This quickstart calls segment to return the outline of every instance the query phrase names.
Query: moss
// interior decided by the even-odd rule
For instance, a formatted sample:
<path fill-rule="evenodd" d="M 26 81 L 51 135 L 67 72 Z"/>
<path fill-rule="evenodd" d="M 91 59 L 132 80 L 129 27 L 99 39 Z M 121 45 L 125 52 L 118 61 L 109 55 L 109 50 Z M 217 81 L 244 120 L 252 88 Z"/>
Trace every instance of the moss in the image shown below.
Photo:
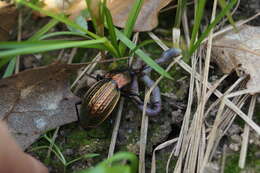
<path fill-rule="evenodd" d="M 174 66 L 170 72 L 169 70 L 169 74 L 172 76 L 173 80 L 165 79 L 164 79 L 159 83 L 159 87 L 160 87 L 162 93 L 175 93 L 176 97 L 181 99 L 186 96 L 184 95 L 187 93 L 186 88 L 187 87 L 182 87 L 183 84 L 182 81 L 178 82 L 184 75 L 182 70 L 180 69 L 176 69 Z M 158 78 L 158 76 L 154 78 Z M 185 81 L 184 81 L 185 83 L 187 82 Z"/>
<path fill-rule="evenodd" d="M 50 52 L 43 52 L 42 55 L 42 59 L 41 63 L 44 65 L 47 65 L 52 63 L 57 59 L 58 55 L 59 52 L 57 51 L 54 51 Z"/>
<path fill-rule="evenodd" d="M 166 168 L 167 162 L 169 158 L 171 152 L 170 148 L 165 148 L 167 149 L 164 149 L 158 152 L 156 152 L 156 172 L 160 173 L 162 172 L 166 172 Z M 169 165 L 169 170 L 174 170 L 174 168 L 176 164 L 176 160 L 173 158 L 172 158 Z"/>
<path fill-rule="evenodd" d="M 97 128 L 96 128 L 85 130 L 79 127 L 77 127 L 73 129 L 68 133 L 66 137 L 67 139 L 65 145 L 64 143 L 64 148 L 77 148 L 81 146 L 85 146 L 87 145 L 91 146 L 98 141 L 104 141 L 106 144 L 106 141 L 110 141 L 110 131 L 112 130 L 108 130 L 110 126 L 109 123 L 110 122 L 104 122 L 102 125 Z M 93 151 L 95 152 L 96 151 L 93 147 Z"/>
<path fill-rule="evenodd" d="M 260 150 L 260 148 L 258 146 L 254 145 L 249 145 L 247 154 L 246 167 L 251 168 L 253 168 L 256 172 L 260 172 L 260 167 L 257 167 L 257 165 L 260 165 L 260 159 L 255 156 L 255 153 Z"/>
<path fill-rule="evenodd" d="M 255 122 L 258 124 L 260 124 L 260 104 L 258 103 L 257 102 L 254 114 Z"/>
<path fill-rule="evenodd" d="M 254 170 L 254 172 L 260 172 L 260 167 L 257 165 L 260 165 L 260 159 L 255 157 L 255 152 L 259 151 L 259 147 L 258 147 L 254 145 L 249 145 L 247 154 L 246 163 L 245 169 L 248 170 Z M 240 173 L 242 169 L 238 167 L 239 157 L 239 153 L 235 153 L 235 154 L 228 155 L 226 159 L 225 172 L 226 173 Z"/>
<path fill-rule="evenodd" d="M 87 133 L 84 131 L 76 129 L 74 129 L 67 137 L 66 147 L 72 148 L 76 148 L 79 145 L 85 145 L 90 144 L 90 141 L 88 139 Z"/>
<path fill-rule="evenodd" d="M 238 165 L 239 158 L 239 154 L 231 154 L 233 155 L 228 155 L 226 159 L 226 162 L 224 172 L 227 173 L 240 173 L 241 170 Z"/>

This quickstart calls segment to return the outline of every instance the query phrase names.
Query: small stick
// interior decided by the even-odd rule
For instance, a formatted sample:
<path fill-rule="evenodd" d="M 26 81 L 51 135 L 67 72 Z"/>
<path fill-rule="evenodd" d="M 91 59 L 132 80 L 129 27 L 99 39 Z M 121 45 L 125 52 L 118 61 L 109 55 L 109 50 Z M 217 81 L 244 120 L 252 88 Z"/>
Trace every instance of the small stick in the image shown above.
<path fill-rule="evenodd" d="M 222 157 L 221 168 L 220 173 L 224 173 L 226 159 L 227 153 L 226 154 L 227 146 L 225 145 L 224 144 Z"/>
<path fill-rule="evenodd" d="M 114 153 L 116 142 L 118 133 L 119 125 L 120 127 L 121 118 L 122 116 L 118 114 L 122 114 L 124 102 L 124 98 L 121 98 L 117 114 L 115 123 L 111 139 L 110 145 L 109 147 L 108 158 L 112 157 Z"/>
<path fill-rule="evenodd" d="M 239 166 L 239 167 L 243 169 L 245 166 L 247 152 L 249 136 L 250 131 L 250 127 L 246 124 L 245 123 L 244 129 L 242 144 L 240 153 Z M 253 95 L 251 100 L 249 109 L 248 116 L 251 120 L 252 119 L 255 107 L 256 102 L 256 98 L 257 94 Z"/>
<path fill-rule="evenodd" d="M 23 11 L 19 10 L 18 23 L 18 30 L 17 41 L 19 42 L 21 41 L 22 33 L 22 12 Z M 20 56 L 19 54 L 16 58 L 16 64 L 15 73 L 16 75 L 19 71 L 20 65 Z"/>

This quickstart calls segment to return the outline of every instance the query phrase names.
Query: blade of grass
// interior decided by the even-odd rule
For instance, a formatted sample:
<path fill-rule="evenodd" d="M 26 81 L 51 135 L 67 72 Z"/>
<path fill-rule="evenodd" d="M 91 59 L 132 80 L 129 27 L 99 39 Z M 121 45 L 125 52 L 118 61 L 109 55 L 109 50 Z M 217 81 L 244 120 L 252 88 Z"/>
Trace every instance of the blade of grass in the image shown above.
<path fill-rule="evenodd" d="M 61 14 L 56 14 L 52 12 L 44 10 L 41 8 L 31 3 L 24 0 L 16 0 L 17 3 L 21 3 L 21 4 L 31 8 L 34 10 L 39 12 L 45 15 L 52 17 L 52 18 L 57 20 L 70 26 L 87 34 L 92 38 L 99 39 L 97 38 L 101 38 L 99 36 L 87 30 L 74 22 L 63 15 Z"/>
<path fill-rule="evenodd" d="M 4 78 L 8 77 L 12 75 L 14 71 L 16 62 L 16 58 L 12 58 L 10 62 L 9 60 L 9 63 L 7 67 L 3 76 L 3 78 Z"/>
<path fill-rule="evenodd" d="M 79 25 L 83 28 L 86 28 L 84 29 L 88 30 L 88 24 L 86 18 L 81 15 L 80 15 L 75 18 L 77 19 L 74 19 L 74 22 Z M 70 31 L 73 32 L 77 32 L 83 34 L 85 33 L 81 31 L 80 31 L 69 26 L 67 26 Z"/>
<path fill-rule="evenodd" d="M 4 58 L 0 58 L 0 69 L 2 67 L 14 58 L 15 57 L 2 57 Z"/>
<path fill-rule="evenodd" d="M 91 32 L 72 21 L 63 15 L 60 14 L 58 15 L 49 11 L 44 10 L 41 8 L 31 3 L 24 0 L 16 0 L 17 3 L 21 3 L 21 4 L 33 9 L 34 10 L 51 17 L 69 26 L 85 33 L 91 37 L 91 38 L 96 39 L 100 39 L 101 37 Z M 106 39 L 105 40 L 104 44 L 107 50 L 116 57 L 119 57 L 116 50 L 110 42 Z"/>
<path fill-rule="evenodd" d="M 99 154 L 85 154 L 81 156 L 68 162 L 67 162 L 66 166 L 67 166 L 73 163 L 83 159 L 92 158 L 99 156 Z"/>
<path fill-rule="evenodd" d="M 150 39 L 148 40 L 146 40 L 142 42 L 137 45 L 136 46 L 133 50 L 130 51 L 129 55 L 132 56 L 133 56 L 133 55 L 137 49 L 141 49 L 140 48 L 150 44 L 156 43 L 154 40 Z"/>
<path fill-rule="evenodd" d="M 207 37 L 209 33 L 217 24 L 226 14 L 232 7 L 236 4 L 237 0 L 231 0 L 231 2 L 227 4 L 227 6 L 223 9 L 221 11 L 216 17 L 215 19 L 206 29 L 201 35 L 197 41 L 191 46 L 189 53 L 189 55 L 192 55 L 196 49 L 200 46 L 201 42 Z"/>
<path fill-rule="evenodd" d="M 109 166 L 114 162 L 123 161 L 121 160 L 126 160 L 130 161 L 130 164 L 131 172 L 135 173 L 136 171 L 137 173 L 138 162 L 137 158 L 134 154 L 126 152 L 121 152 L 116 154 L 112 157 L 100 163 L 99 166 Z"/>
<path fill-rule="evenodd" d="M 135 1 L 131 10 L 128 17 L 127 21 L 125 25 L 124 30 L 123 32 L 126 37 L 129 38 L 131 37 L 136 21 L 139 14 L 141 10 L 141 8 L 143 4 L 144 0 L 135 0 Z M 125 55 L 126 45 L 121 43 L 120 42 L 119 47 L 120 51 L 123 56 Z"/>
<path fill-rule="evenodd" d="M 30 150 L 31 152 L 39 150 L 46 149 L 47 150 L 51 148 L 48 146 L 40 146 L 38 147 L 34 147 L 31 149 Z M 51 149 L 51 152 L 53 152 L 57 158 L 61 161 L 61 162 L 65 167 L 65 163 L 63 159 L 61 158 L 59 153 L 53 149 Z"/>
<path fill-rule="evenodd" d="M 56 155 L 60 160 L 63 164 L 64 165 L 68 164 L 67 163 L 67 162 L 63 154 L 58 146 L 54 143 L 53 142 L 51 139 L 52 138 L 50 138 L 45 134 L 43 137 L 51 144 L 53 144 L 54 150 L 55 152 L 56 150 L 57 155 Z"/>
<path fill-rule="evenodd" d="M 36 46 L 45 46 L 50 47 L 47 45 L 63 44 L 76 42 L 74 43 L 78 44 L 78 43 L 80 44 L 87 41 L 87 42 L 95 44 L 100 43 L 104 43 L 104 39 L 102 37 L 101 39 L 95 40 L 86 40 L 82 41 L 58 40 L 49 40 L 31 41 L 15 42 L 9 41 L 11 42 L 0 42 L 0 49 L 5 49 L 1 51 L 5 51 L 7 49 L 13 49 L 24 48 Z M 83 46 L 81 45 L 80 45 L 78 46 Z"/>
<path fill-rule="evenodd" d="M 230 12 L 230 10 L 228 10 L 226 14 L 227 17 L 231 25 L 237 30 L 235 23 Z M 227 4 L 226 0 L 219 0 L 218 2 L 221 8 L 224 9 L 227 5 Z"/>
<path fill-rule="evenodd" d="M 57 32 L 46 34 L 40 37 L 39 40 L 47 39 L 47 38 L 59 36 L 64 36 L 66 35 L 71 36 L 75 35 L 73 36 L 78 36 L 88 39 L 90 38 L 88 36 L 77 32 L 63 31 L 61 32 Z"/>
<path fill-rule="evenodd" d="M 105 17 L 107 26 L 108 29 L 111 42 L 117 51 L 120 56 L 120 53 L 118 44 L 116 35 L 115 26 L 114 26 L 111 14 L 109 10 L 104 3 L 102 3 Z"/>
<path fill-rule="evenodd" d="M 137 173 L 138 161 L 137 157 L 133 154 L 128 152 L 120 152 L 111 157 L 110 158 L 103 161 L 93 168 L 82 170 L 76 173 Z M 128 161 L 126 162 L 121 162 L 123 161 Z M 124 164 L 127 163 L 129 164 Z"/>
<path fill-rule="evenodd" d="M 11 56 L 19 55 L 36 53 L 41 52 L 54 50 L 59 49 L 75 47 L 94 48 L 98 47 L 99 45 L 104 43 L 107 40 L 103 38 L 100 39 L 95 40 L 79 41 L 65 41 L 57 43 L 37 45 L 28 47 L 24 47 L 17 49 L 6 50 L 1 52 L 0 53 L 0 57 Z M 0 45 L 1 47 L 1 42 Z"/>
<path fill-rule="evenodd" d="M 43 35 L 47 32 L 57 24 L 58 24 L 58 21 L 54 19 L 51 20 L 44 26 L 38 31 L 30 38 L 28 40 L 32 41 L 37 40 Z M 6 57 L 8 58 L 1 59 L 0 62 L 0 68 L 4 65 L 9 62 L 9 64 L 3 76 L 3 78 L 10 76 L 11 76 L 14 70 L 13 69 L 15 68 L 16 64 L 16 62 L 14 62 L 14 59 L 16 59 L 16 57 Z"/>
<path fill-rule="evenodd" d="M 176 11 L 175 22 L 174 27 L 176 28 L 180 28 L 182 15 L 183 15 L 183 12 L 186 7 L 186 1 L 188 0 L 178 0 L 177 13 Z"/>
<path fill-rule="evenodd" d="M 156 71 L 163 76 L 168 78 L 171 79 L 173 78 L 161 67 L 152 59 L 146 54 L 141 50 L 139 49 L 138 48 L 135 52 L 143 61 Z M 123 43 L 131 50 L 132 50 L 136 49 L 136 45 L 130 40 L 122 33 L 118 30 L 116 28 L 116 34 L 117 36 L 122 42 Z"/>
<path fill-rule="evenodd" d="M 104 34 L 104 17 L 102 13 L 101 7 L 102 8 L 101 2 L 102 4 L 101 0 L 85 0 L 88 8 L 88 10 L 96 32 L 99 36 L 103 36 Z"/>
<path fill-rule="evenodd" d="M 41 39 L 39 38 L 41 37 L 52 28 L 58 24 L 60 22 L 57 20 L 53 19 L 51 20 L 44 26 L 31 37 L 27 40 L 34 41 Z"/>
<path fill-rule="evenodd" d="M 199 29 L 201 25 L 201 21 L 204 13 L 204 9 L 206 1 L 207 0 L 200 0 L 195 2 L 197 2 L 197 5 L 195 11 L 195 16 L 194 25 L 192 31 L 191 41 L 191 45 L 193 45 L 195 41 L 199 31 Z"/>

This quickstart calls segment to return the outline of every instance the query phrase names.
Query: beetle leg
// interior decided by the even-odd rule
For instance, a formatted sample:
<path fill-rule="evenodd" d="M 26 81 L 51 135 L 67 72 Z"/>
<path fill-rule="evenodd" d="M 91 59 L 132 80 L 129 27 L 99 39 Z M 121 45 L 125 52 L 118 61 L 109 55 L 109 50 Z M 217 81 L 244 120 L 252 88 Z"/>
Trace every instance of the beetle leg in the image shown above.
<path fill-rule="evenodd" d="M 149 115 L 157 115 L 161 110 L 161 99 L 160 90 L 158 86 L 155 86 L 155 87 L 152 92 L 151 99 L 151 104 L 149 105 L 147 105 L 146 113 Z M 156 63 L 161 64 L 162 64 L 168 61 L 173 57 L 176 57 L 180 55 L 181 54 L 181 50 L 177 48 L 171 48 L 165 51 L 164 51 L 160 58 L 156 59 Z M 141 78 L 141 79 L 148 88 L 150 88 L 154 85 L 154 81 L 147 75 L 151 72 L 152 68 L 147 66 L 146 65 L 143 69 L 143 75 Z M 134 92 L 137 94 L 139 94 L 139 89 L 137 79 L 137 77 L 134 77 L 132 83 L 131 88 L 132 92 Z M 137 97 L 133 97 L 135 102 L 140 110 L 143 110 L 144 105 L 143 101 L 139 98 Z M 141 62 L 140 60 L 136 62 L 140 67 Z"/>
<path fill-rule="evenodd" d="M 161 64 L 162 64 L 168 61 L 173 57 L 176 57 L 180 55 L 181 53 L 181 49 L 177 48 L 171 48 L 163 52 L 160 58 L 156 59 L 156 63 Z"/>
<path fill-rule="evenodd" d="M 104 79 L 106 78 L 102 76 L 103 75 L 97 74 L 96 77 L 93 77 L 98 81 Z"/>
<path fill-rule="evenodd" d="M 161 99 L 160 90 L 158 86 L 157 86 L 153 89 L 151 99 L 151 104 L 147 105 L 146 112 L 146 114 L 151 116 L 156 115 L 161 111 Z M 148 88 L 152 87 L 154 83 L 154 81 L 147 75 L 143 75 L 141 78 L 141 79 L 145 84 Z M 139 94 L 139 89 L 137 79 L 137 77 L 135 77 L 132 82 L 131 89 L 135 94 Z M 133 96 L 135 97 L 132 97 L 137 106 L 140 110 L 143 110 L 144 106 L 144 102 L 139 97 Z"/>
<path fill-rule="evenodd" d="M 82 101 L 78 101 L 80 102 L 75 103 L 75 107 L 78 120 L 79 122 L 80 119 L 78 107 L 78 105 L 82 104 Z"/>
<path fill-rule="evenodd" d="M 171 58 L 179 56 L 181 53 L 181 49 L 177 48 L 171 48 L 167 50 L 162 53 L 161 57 L 155 60 L 155 61 L 157 64 L 161 64 L 165 63 L 171 59 Z M 147 74 L 151 72 L 152 68 L 147 66 L 145 67 L 144 68 L 143 73 Z"/>

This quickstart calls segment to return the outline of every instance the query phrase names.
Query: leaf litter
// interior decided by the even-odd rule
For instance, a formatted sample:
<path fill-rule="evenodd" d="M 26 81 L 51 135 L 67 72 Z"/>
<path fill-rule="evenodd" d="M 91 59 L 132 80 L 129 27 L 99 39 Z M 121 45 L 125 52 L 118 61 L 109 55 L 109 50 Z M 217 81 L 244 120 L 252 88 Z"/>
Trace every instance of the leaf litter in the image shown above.
<path fill-rule="evenodd" d="M 171 2 L 171 0 L 144 0 L 144 3 L 142 7 L 139 15 L 137 19 L 136 24 L 134 28 L 135 31 L 149 31 L 156 27 L 158 24 L 158 17 L 159 11 Z M 51 0 L 43 0 L 44 5 L 44 9 L 52 11 L 56 13 L 65 13 L 69 15 L 73 18 L 75 18 L 80 15 L 81 11 L 86 9 L 87 8 L 85 0 L 73 0 L 69 1 Z M 135 1 L 136 0 L 108 0 L 107 2 L 107 6 L 111 13 L 113 20 L 114 25 L 124 28 L 126 22 L 128 18 L 128 15 Z M 91 9 L 94 11 L 96 10 Z"/>
<path fill-rule="evenodd" d="M 15 26 L 17 22 L 18 14 L 18 12 L 14 5 L 9 4 L 5 2 L 0 1 L 0 19 L 9 19 L 7 20 L 0 20 L 0 41 L 6 41 L 10 39 L 11 31 L 14 30 Z"/>
<path fill-rule="evenodd" d="M 12 134 L 16 139 L 19 145 L 24 149 L 25 149 L 38 139 L 42 133 L 60 126 L 66 124 L 77 121 L 77 118 L 75 104 L 81 100 L 71 92 L 69 82 L 72 76 L 83 64 L 73 65 L 54 63 L 50 65 L 24 71 L 5 79 L 0 80 L 0 91 L 1 95 L 0 106 L 0 119 L 6 121 Z"/>
<path fill-rule="evenodd" d="M 214 60 L 216 61 L 220 68 L 224 73 L 229 73 L 235 70 L 239 76 L 243 76 L 245 74 L 250 76 L 249 80 L 246 87 L 250 90 L 250 89 L 255 91 L 250 93 L 253 94 L 260 91 L 256 91 L 255 88 L 259 87 L 260 83 L 260 27 L 251 26 L 247 25 L 244 25 L 239 28 L 238 32 L 231 31 L 222 36 L 218 38 L 213 42 L 213 46 L 212 51 L 214 56 Z"/>

